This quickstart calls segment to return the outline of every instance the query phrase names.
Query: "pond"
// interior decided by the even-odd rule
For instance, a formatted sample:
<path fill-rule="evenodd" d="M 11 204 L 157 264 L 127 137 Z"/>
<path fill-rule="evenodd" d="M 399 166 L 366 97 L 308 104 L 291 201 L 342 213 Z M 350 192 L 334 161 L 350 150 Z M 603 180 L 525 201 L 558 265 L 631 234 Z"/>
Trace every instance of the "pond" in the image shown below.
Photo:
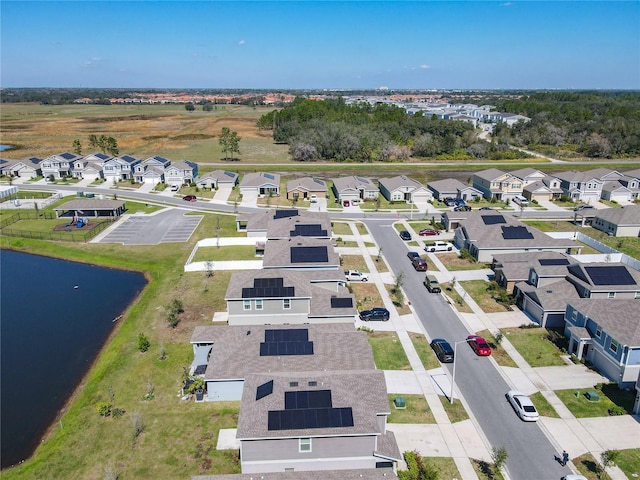
<path fill-rule="evenodd" d="M 116 325 L 119 317 L 147 284 L 141 274 L 0 249 L 0 346 L 1 350 L 0 377 L 1 424 L 0 455 L 2 468 L 18 463 L 31 455 L 49 426 L 88 370 Z"/>

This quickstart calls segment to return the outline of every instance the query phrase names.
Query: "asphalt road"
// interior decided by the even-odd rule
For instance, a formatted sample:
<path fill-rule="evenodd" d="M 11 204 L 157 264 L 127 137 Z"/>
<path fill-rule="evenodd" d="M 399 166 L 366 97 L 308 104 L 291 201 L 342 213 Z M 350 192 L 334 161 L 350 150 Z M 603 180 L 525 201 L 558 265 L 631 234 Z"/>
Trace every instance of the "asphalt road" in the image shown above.
<path fill-rule="evenodd" d="M 407 250 L 390 221 L 367 220 L 366 224 L 383 252 L 394 274 L 405 273 L 404 289 L 420 320 L 431 338 L 444 338 L 453 346 L 454 342 L 461 341 L 456 350 L 456 387 L 464 397 L 485 436 L 493 447 L 506 447 L 508 454 L 506 467 L 511 480 L 528 480 L 535 479 L 546 480 L 559 479 L 570 472 L 568 467 L 563 468 L 553 458 L 560 454 L 545 435 L 537 423 L 525 423 L 519 419 L 505 398 L 505 393 L 511 389 L 488 358 L 477 357 L 464 341 L 471 332 L 467 331 L 441 295 L 429 293 L 422 283 L 425 274 L 414 270 L 406 256 Z M 451 363 L 442 365 L 451 372 Z"/>

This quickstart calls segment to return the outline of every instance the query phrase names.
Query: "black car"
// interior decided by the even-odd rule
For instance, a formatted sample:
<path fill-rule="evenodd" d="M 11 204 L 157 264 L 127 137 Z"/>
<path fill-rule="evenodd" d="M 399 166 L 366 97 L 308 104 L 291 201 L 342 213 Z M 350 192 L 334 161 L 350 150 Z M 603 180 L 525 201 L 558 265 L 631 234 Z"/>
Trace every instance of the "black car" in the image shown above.
<path fill-rule="evenodd" d="M 458 212 L 459 211 L 471 211 L 472 209 L 470 206 L 466 205 L 459 205 L 454 208 L 454 211 Z"/>
<path fill-rule="evenodd" d="M 409 251 L 407 254 L 407 256 L 411 262 L 415 258 L 420 258 L 420 254 L 416 252 L 412 251 Z"/>
<path fill-rule="evenodd" d="M 591 205 L 581 205 L 574 208 L 574 211 L 579 211 L 589 209 L 593 209 L 595 208 Z"/>
<path fill-rule="evenodd" d="M 412 239 L 410 232 L 409 232 L 405 230 L 399 232 L 399 235 L 402 240 L 408 241 Z"/>
<path fill-rule="evenodd" d="M 390 317 L 389 311 L 385 308 L 380 308 L 376 307 L 378 308 L 373 308 L 369 310 L 364 310 L 359 313 L 360 319 L 363 321 L 388 321 Z"/>
<path fill-rule="evenodd" d="M 445 197 L 443 201 L 446 205 L 451 207 L 456 205 L 455 199 L 451 197 Z"/>
<path fill-rule="evenodd" d="M 452 363 L 454 360 L 454 351 L 449 343 L 445 340 L 436 338 L 437 339 L 433 339 L 430 345 L 437 357 L 440 362 L 445 363 Z"/>
<path fill-rule="evenodd" d="M 494 210 L 493 208 L 489 207 L 481 207 L 479 210 L 483 211 Z"/>

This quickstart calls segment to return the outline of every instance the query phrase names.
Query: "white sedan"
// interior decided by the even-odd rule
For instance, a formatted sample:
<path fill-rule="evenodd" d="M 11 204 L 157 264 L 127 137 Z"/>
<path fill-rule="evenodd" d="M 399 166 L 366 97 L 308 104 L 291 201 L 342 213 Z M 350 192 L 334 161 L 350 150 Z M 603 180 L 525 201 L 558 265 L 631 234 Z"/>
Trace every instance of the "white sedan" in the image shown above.
<path fill-rule="evenodd" d="M 506 393 L 507 399 L 521 419 L 521 420 L 534 422 L 538 420 L 539 415 L 534 405 L 527 395 L 521 392 L 513 390 Z"/>

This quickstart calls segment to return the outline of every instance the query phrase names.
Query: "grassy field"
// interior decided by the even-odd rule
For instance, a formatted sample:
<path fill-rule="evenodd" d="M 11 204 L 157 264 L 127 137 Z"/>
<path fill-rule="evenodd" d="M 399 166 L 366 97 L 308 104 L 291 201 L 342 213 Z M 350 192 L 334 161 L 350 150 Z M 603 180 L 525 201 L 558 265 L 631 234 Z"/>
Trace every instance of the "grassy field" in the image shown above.
<path fill-rule="evenodd" d="M 382 299 L 376 285 L 370 282 L 349 282 L 349 287 L 356 298 L 356 302 L 358 310 L 363 310 L 383 306 Z"/>
<path fill-rule="evenodd" d="M 363 257 L 359 255 L 341 255 L 341 265 L 344 271 L 351 270 L 357 270 L 368 273 L 369 270 Z"/>
<path fill-rule="evenodd" d="M 192 261 L 194 262 L 201 261 L 219 261 L 242 260 L 256 260 L 255 250 L 256 250 L 255 246 L 248 245 L 237 245 L 235 246 L 211 247 L 199 247 Z"/>
<path fill-rule="evenodd" d="M 495 300 L 490 291 L 487 290 L 490 284 L 486 281 L 482 280 L 471 280 L 469 281 L 461 281 L 460 284 L 464 289 L 480 307 L 485 313 L 502 312 L 509 311 L 509 309 Z"/>
<path fill-rule="evenodd" d="M 531 367 L 554 366 L 562 366 L 567 364 L 561 359 L 562 352 L 555 343 L 549 340 L 550 334 L 557 338 L 550 330 L 541 328 L 521 329 L 523 328 L 507 328 L 502 330 L 505 336 L 523 357 Z"/>
<path fill-rule="evenodd" d="M 369 332 L 368 337 L 369 342 L 373 350 L 374 360 L 377 368 L 383 370 L 412 370 L 405 352 L 395 332 Z"/>

